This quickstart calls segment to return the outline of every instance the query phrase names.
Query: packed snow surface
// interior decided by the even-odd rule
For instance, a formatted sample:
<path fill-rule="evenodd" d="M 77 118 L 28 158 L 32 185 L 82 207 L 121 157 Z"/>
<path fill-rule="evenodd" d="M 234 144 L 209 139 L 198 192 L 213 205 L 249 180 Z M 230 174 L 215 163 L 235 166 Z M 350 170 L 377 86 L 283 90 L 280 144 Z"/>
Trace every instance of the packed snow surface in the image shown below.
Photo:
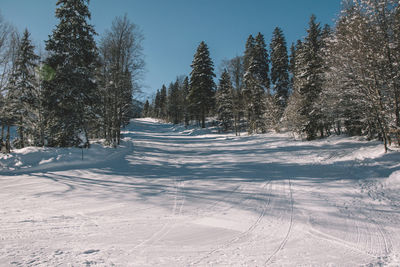
<path fill-rule="evenodd" d="M 147 119 L 133 120 L 126 130 L 121 147 L 117 149 L 93 145 L 91 149 L 82 151 L 78 149 L 27 148 L 0 157 L 0 266 L 380 266 L 400 266 L 400 152 L 392 151 L 385 154 L 381 144 L 352 138 L 334 137 L 311 142 L 295 141 L 285 134 L 271 134 L 239 137 L 176 127 Z"/>

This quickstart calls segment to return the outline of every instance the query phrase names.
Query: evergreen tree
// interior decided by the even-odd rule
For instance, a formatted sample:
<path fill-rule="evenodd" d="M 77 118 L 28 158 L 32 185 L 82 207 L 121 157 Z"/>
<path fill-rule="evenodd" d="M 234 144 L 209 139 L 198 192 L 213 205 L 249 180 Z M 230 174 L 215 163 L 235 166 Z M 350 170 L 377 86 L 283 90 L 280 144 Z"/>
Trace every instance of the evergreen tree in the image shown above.
<path fill-rule="evenodd" d="M 255 40 L 253 36 L 251 35 L 250 34 L 246 42 L 245 50 L 243 58 L 243 69 L 244 67 L 243 80 L 244 85 L 242 91 L 242 92 L 244 99 L 244 103 L 247 113 L 247 120 L 249 121 L 251 120 L 252 112 L 252 90 L 248 83 L 246 83 L 245 76 L 249 67 L 250 63 L 253 59 L 254 55 Z"/>
<path fill-rule="evenodd" d="M 14 69 L 11 79 L 8 93 L 9 99 L 9 111 L 13 116 L 18 127 L 18 140 L 16 140 L 16 147 L 22 148 L 26 145 L 37 144 L 38 130 L 39 126 L 36 124 L 39 120 L 38 115 L 39 106 L 41 97 L 38 93 L 35 72 L 37 65 L 38 56 L 34 53 L 34 47 L 31 42 L 28 30 L 25 30 L 20 43 Z"/>
<path fill-rule="evenodd" d="M 233 86 L 233 102 L 235 134 L 240 135 L 241 118 L 245 115 L 245 101 L 243 92 L 244 86 L 243 87 L 244 65 L 244 61 L 242 56 L 237 56 L 233 58 L 222 63 L 223 66 L 231 77 L 231 82 Z"/>
<path fill-rule="evenodd" d="M 234 116 L 233 105 L 233 87 L 231 82 L 231 78 L 228 72 L 225 69 L 221 76 L 217 93 L 217 107 L 218 117 L 221 122 L 224 132 L 232 128 L 233 120 Z"/>
<path fill-rule="evenodd" d="M 254 35 L 249 35 L 249 36 L 246 42 L 245 46 L 245 50 L 243 58 L 243 64 L 244 70 L 247 70 L 249 66 L 251 58 L 253 57 L 253 55 L 255 44 L 255 40 L 253 36 Z"/>
<path fill-rule="evenodd" d="M 88 7 L 88 0 L 57 0 L 56 16 L 60 21 L 46 43 L 46 49 L 50 55 L 45 62 L 49 67 L 55 71 L 54 78 L 43 83 L 44 93 L 46 96 L 46 117 L 48 140 L 48 145 L 65 147 L 68 146 L 77 146 L 83 144 L 89 147 L 88 126 L 91 120 L 94 119 L 94 108 L 98 96 L 94 76 L 97 63 L 97 51 L 94 39 L 95 32 L 92 26 L 87 22 L 91 17 Z"/>
<path fill-rule="evenodd" d="M 167 89 L 165 85 L 163 85 L 160 91 L 159 102 L 159 118 L 166 120 L 167 120 L 168 114 L 168 106 Z"/>
<path fill-rule="evenodd" d="M 160 118 L 160 92 L 158 89 L 154 100 L 154 117 L 156 118 Z"/>
<path fill-rule="evenodd" d="M 184 79 L 182 86 L 181 94 L 182 100 L 182 105 L 183 117 L 185 125 L 186 126 L 190 125 L 189 124 L 190 119 L 189 104 L 188 100 L 189 90 L 189 78 L 186 76 Z"/>
<path fill-rule="evenodd" d="M 306 133 L 308 141 L 309 140 L 315 139 L 319 130 L 323 136 L 324 125 L 320 123 L 322 114 L 315 104 L 320 96 L 323 84 L 323 72 L 324 68 L 321 50 L 323 42 L 322 33 L 320 24 L 316 22 L 316 18 L 313 14 L 310 19 L 309 26 L 305 40 L 296 51 L 295 76 L 294 87 L 302 97 L 297 101 L 302 101 L 304 102 L 299 104 L 300 108 L 299 113 L 307 119 L 301 130 Z"/>
<path fill-rule="evenodd" d="M 289 94 L 289 86 L 290 82 L 289 77 L 289 63 L 287 50 L 285 38 L 281 29 L 277 27 L 274 31 L 272 40 L 270 45 L 271 55 L 271 76 L 272 88 L 275 93 L 275 97 L 278 104 L 282 111 L 286 107 Z"/>
<path fill-rule="evenodd" d="M 171 83 L 169 87 L 168 104 L 168 109 L 169 119 L 172 123 L 177 124 L 181 122 L 182 109 L 180 86 L 178 79 L 173 83 Z"/>
<path fill-rule="evenodd" d="M 252 63 L 253 63 L 251 67 L 256 75 L 257 79 L 262 87 L 265 93 L 266 91 L 269 95 L 270 93 L 270 88 L 269 67 L 270 61 L 264 37 L 261 33 L 258 33 L 258 34 L 255 39 L 254 54 L 254 59 Z"/>
<path fill-rule="evenodd" d="M 295 61 L 296 55 L 296 51 L 300 46 L 301 48 L 301 41 L 299 40 L 297 40 L 296 46 L 293 42 L 290 48 L 289 66 L 290 78 L 290 89 L 292 90 L 292 94 L 294 90 L 294 82 L 296 66 L 296 59 Z"/>
<path fill-rule="evenodd" d="M 249 113 L 250 120 L 249 133 L 258 132 L 266 132 L 266 126 L 264 116 L 266 112 L 266 91 L 269 95 L 269 86 L 270 82 L 269 77 L 269 60 L 263 35 L 260 32 L 256 37 L 254 46 L 249 53 L 251 55 L 246 64 L 247 68 L 245 71 L 244 80 L 245 88 L 244 93 L 247 99 L 247 107 L 250 112 Z"/>
<path fill-rule="evenodd" d="M 191 66 L 192 68 L 190 79 L 190 90 L 188 98 L 191 106 L 191 110 L 193 114 L 195 114 L 199 121 L 201 121 L 201 127 L 205 129 L 205 120 L 206 116 L 213 107 L 213 101 L 215 84 L 213 78 L 215 77 L 213 63 L 210 57 L 210 54 L 207 46 L 204 41 L 199 45 Z"/>
<path fill-rule="evenodd" d="M 148 100 L 147 99 L 144 105 L 142 113 L 142 117 L 148 117 L 150 113 L 150 105 Z"/>

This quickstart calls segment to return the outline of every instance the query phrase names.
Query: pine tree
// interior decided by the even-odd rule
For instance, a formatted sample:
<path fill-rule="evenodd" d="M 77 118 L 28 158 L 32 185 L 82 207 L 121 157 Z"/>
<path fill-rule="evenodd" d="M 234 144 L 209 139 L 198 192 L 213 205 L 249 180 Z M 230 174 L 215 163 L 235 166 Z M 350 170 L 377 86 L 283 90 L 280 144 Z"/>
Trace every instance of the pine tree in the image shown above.
<path fill-rule="evenodd" d="M 290 78 L 290 88 L 293 94 L 294 88 L 294 82 L 296 66 L 296 59 L 295 61 L 296 55 L 296 50 L 301 47 L 301 41 L 299 40 L 297 40 L 296 46 L 293 42 L 290 48 L 289 66 Z"/>
<path fill-rule="evenodd" d="M 300 62 L 300 57 L 302 56 L 300 52 L 303 46 L 303 42 L 301 40 L 297 40 L 296 46 L 293 42 L 291 47 L 290 64 L 291 80 L 291 84 L 292 92 L 288 99 L 288 103 L 286 107 L 283 115 L 283 119 L 284 125 L 286 129 L 300 136 L 304 133 L 304 128 L 307 122 L 307 117 L 303 114 L 301 112 L 305 102 L 304 97 L 300 92 L 298 86 L 297 79 L 301 76 L 299 72 L 300 70 L 296 64 Z"/>
<path fill-rule="evenodd" d="M 215 77 L 213 63 L 210 57 L 210 54 L 207 46 L 203 40 L 198 47 L 191 66 L 192 68 L 190 79 L 190 90 L 188 98 L 191 106 L 191 110 L 193 114 L 195 114 L 199 121 L 201 121 L 201 127 L 205 129 L 205 120 L 206 116 L 213 107 L 213 101 L 215 84 L 213 78 Z"/>
<path fill-rule="evenodd" d="M 301 131 L 305 132 L 308 140 L 312 140 L 316 138 L 318 130 L 323 135 L 324 125 L 321 124 L 321 113 L 315 105 L 320 95 L 323 84 L 323 70 L 324 66 L 321 51 L 323 41 L 320 24 L 316 22 L 316 18 L 313 14 L 310 19 L 309 26 L 305 40 L 296 51 L 296 66 L 294 87 L 302 97 L 299 111 L 301 115 L 307 118 L 307 120 Z"/>
<path fill-rule="evenodd" d="M 167 120 L 168 114 L 168 102 L 167 93 L 167 89 L 165 85 L 163 85 L 160 91 L 159 102 L 159 111 L 160 109 L 159 118 L 160 118 L 164 120 Z"/>
<path fill-rule="evenodd" d="M 243 91 L 244 87 L 243 85 L 244 67 L 244 63 L 243 56 L 237 56 L 231 59 L 223 61 L 222 65 L 227 71 L 231 78 L 231 82 L 233 86 L 233 102 L 234 118 L 235 134 L 240 135 L 241 118 L 244 117 L 245 111 L 245 101 Z"/>
<path fill-rule="evenodd" d="M 260 32 L 255 39 L 254 47 L 249 52 L 250 56 L 247 60 L 247 68 L 244 75 L 244 82 L 245 88 L 244 93 L 247 99 L 247 107 L 249 111 L 249 133 L 258 132 L 265 132 L 266 130 L 265 120 L 264 116 L 266 112 L 266 91 L 269 95 L 269 86 L 270 82 L 269 77 L 269 60 L 263 35 Z"/>
<path fill-rule="evenodd" d="M 34 53 L 34 47 L 31 42 L 28 30 L 25 30 L 19 46 L 17 57 L 14 68 L 14 71 L 11 77 L 10 85 L 8 93 L 9 101 L 9 112 L 14 115 L 15 122 L 18 127 L 18 133 L 19 137 L 15 145 L 18 148 L 22 148 L 26 145 L 37 144 L 38 130 L 39 126 L 36 124 L 39 120 L 37 111 L 39 110 L 40 96 L 38 93 L 35 72 L 37 65 L 38 56 Z"/>
<path fill-rule="evenodd" d="M 231 82 L 231 78 L 228 72 L 225 69 L 221 76 L 217 93 L 217 107 L 218 117 L 221 122 L 224 132 L 232 128 L 233 120 L 234 116 L 233 105 L 233 87 Z"/>
<path fill-rule="evenodd" d="M 258 80 L 263 88 L 264 92 L 267 92 L 268 95 L 270 95 L 270 88 L 269 67 L 270 61 L 264 37 L 261 33 L 258 33 L 258 34 L 255 39 L 254 53 L 254 57 L 253 66 L 255 72 Z"/>
<path fill-rule="evenodd" d="M 148 100 L 147 99 L 144 105 L 142 113 L 142 117 L 148 117 L 150 113 L 150 105 Z"/>
<path fill-rule="evenodd" d="M 91 17 L 88 7 L 88 0 L 57 0 L 56 16 L 60 21 L 46 43 L 46 49 L 49 53 L 46 63 L 49 67 L 55 71 L 54 78 L 43 83 L 44 91 L 46 98 L 45 104 L 47 113 L 46 117 L 48 140 L 48 145 L 65 147 L 82 145 L 89 146 L 88 130 L 88 126 L 94 115 L 94 107 L 98 97 L 96 84 L 94 82 L 94 76 L 97 63 L 97 51 L 94 39 L 95 32 L 92 26 L 87 22 Z"/>
<path fill-rule="evenodd" d="M 189 78 L 186 76 L 183 81 L 181 93 L 182 101 L 183 118 L 184 120 L 185 126 L 188 126 L 189 124 L 190 119 L 189 104 L 188 100 L 189 90 Z"/>
<path fill-rule="evenodd" d="M 255 40 L 253 36 L 251 35 L 250 34 L 246 42 L 245 50 L 243 58 L 243 69 L 244 67 L 243 80 L 244 85 L 242 91 L 242 92 L 244 99 L 244 103 L 247 113 L 247 117 L 248 123 L 251 119 L 252 115 L 252 89 L 246 81 L 245 76 L 249 67 L 250 63 L 253 59 L 254 55 Z"/>
<path fill-rule="evenodd" d="M 154 105 L 154 117 L 156 118 L 160 118 L 160 92 L 158 89 L 155 97 L 153 107 Z"/>
<path fill-rule="evenodd" d="M 271 55 L 271 75 L 272 89 L 275 93 L 275 98 L 277 103 L 282 111 L 286 107 L 289 94 L 289 86 L 290 82 L 289 77 L 289 63 L 287 50 L 285 38 L 281 29 L 277 27 L 274 31 L 272 40 L 270 45 Z"/>
<path fill-rule="evenodd" d="M 177 124 L 181 122 L 182 108 L 182 106 L 180 94 L 181 94 L 180 89 L 180 85 L 178 79 L 175 82 L 170 84 L 168 92 L 168 109 L 169 119 L 172 123 Z"/>
<path fill-rule="evenodd" d="M 255 44 L 255 40 L 253 36 L 254 35 L 249 35 L 249 36 L 246 42 L 245 46 L 245 50 L 243 58 L 243 64 L 244 70 L 247 70 L 249 66 L 251 58 L 253 57 L 253 55 Z"/>

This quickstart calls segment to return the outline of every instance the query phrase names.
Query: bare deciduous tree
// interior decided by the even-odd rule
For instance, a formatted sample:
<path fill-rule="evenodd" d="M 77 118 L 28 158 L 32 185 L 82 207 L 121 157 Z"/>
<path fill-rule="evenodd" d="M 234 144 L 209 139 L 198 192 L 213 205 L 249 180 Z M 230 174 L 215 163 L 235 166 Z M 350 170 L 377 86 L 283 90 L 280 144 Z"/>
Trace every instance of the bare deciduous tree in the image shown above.
<path fill-rule="evenodd" d="M 101 110 L 103 121 L 103 134 L 107 142 L 114 145 L 119 144 L 121 135 L 120 128 L 128 124 L 131 117 L 133 94 L 139 90 L 139 84 L 144 67 L 142 43 L 143 39 L 143 35 L 138 27 L 129 21 L 126 15 L 123 17 L 118 17 L 114 19 L 110 30 L 106 32 L 101 41 L 100 48 L 101 66 L 100 77 L 101 83 L 100 87 L 102 101 L 101 106 Z"/>

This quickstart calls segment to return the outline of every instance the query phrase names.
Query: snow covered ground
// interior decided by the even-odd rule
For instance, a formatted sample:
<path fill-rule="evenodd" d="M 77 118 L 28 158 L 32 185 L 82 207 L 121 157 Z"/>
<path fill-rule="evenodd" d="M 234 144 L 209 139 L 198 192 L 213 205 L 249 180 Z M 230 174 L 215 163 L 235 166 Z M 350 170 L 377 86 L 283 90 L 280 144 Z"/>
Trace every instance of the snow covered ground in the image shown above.
<path fill-rule="evenodd" d="M 273 134 L 237 137 L 233 135 L 201 134 L 146 119 L 139 119 L 132 122 L 124 133 L 125 138 L 121 149 L 105 148 L 95 144 L 91 150 L 84 150 L 84 161 L 79 149 L 26 148 L 0 158 L 0 266 L 266 266 L 400 266 L 400 153 L 391 151 L 385 155 L 381 144 L 349 138 L 335 137 L 312 142 L 293 141 L 284 134 Z"/>

